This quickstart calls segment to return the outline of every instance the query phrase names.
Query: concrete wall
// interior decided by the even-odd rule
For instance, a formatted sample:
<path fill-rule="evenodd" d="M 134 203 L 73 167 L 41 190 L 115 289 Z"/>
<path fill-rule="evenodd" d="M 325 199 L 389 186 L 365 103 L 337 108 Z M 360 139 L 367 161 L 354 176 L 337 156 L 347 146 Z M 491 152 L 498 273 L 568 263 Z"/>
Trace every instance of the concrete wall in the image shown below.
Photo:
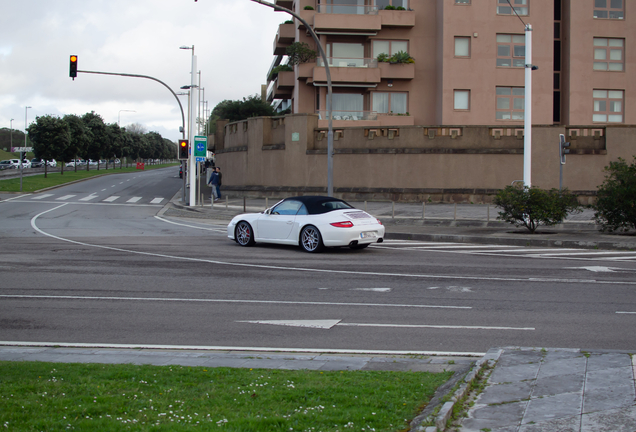
<path fill-rule="evenodd" d="M 334 139 L 334 193 L 346 199 L 378 199 L 465 202 L 490 202 L 495 191 L 523 178 L 523 129 L 522 125 L 506 127 L 492 126 L 411 126 L 387 128 L 336 128 Z M 300 194 L 325 193 L 327 181 L 327 130 L 318 126 L 318 117 L 311 114 L 296 114 L 283 117 L 260 117 L 225 125 L 224 149 L 217 150 L 217 163 L 224 168 L 224 189 L 241 194 L 281 197 Z M 593 127 L 589 126 L 534 126 L 533 131 L 532 184 L 544 188 L 557 188 L 559 184 L 559 161 L 558 150 L 559 134 L 566 134 L 572 145 L 564 170 L 564 186 L 578 193 L 586 203 L 604 179 L 603 168 L 620 157 L 630 160 L 636 153 L 636 126 Z"/>

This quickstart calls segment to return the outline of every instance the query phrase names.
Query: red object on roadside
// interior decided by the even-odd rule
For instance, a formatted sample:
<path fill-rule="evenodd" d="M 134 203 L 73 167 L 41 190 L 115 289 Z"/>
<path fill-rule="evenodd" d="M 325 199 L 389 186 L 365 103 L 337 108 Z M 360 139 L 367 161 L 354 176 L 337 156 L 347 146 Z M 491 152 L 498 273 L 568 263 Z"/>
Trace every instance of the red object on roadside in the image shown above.
<path fill-rule="evenodd" d="M 136 165 L 136 169 L 144 170 L 145 168 L 144 169 L 145 164 L 142 162 L 138 162 Z"/>

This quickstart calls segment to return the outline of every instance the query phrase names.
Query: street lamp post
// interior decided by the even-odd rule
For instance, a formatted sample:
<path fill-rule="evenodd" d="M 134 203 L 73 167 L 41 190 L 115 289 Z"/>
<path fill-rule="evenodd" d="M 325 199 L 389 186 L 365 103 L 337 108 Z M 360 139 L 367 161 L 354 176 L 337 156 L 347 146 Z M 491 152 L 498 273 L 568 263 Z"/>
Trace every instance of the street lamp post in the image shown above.
<path fill-rule="evenodd" d="M 526 23 L 525 32 L 525 64 L 524 119 L 524 161 L 523 176 L 524 186 L 531 187 L 531 160 L 532 156 L 531 152 L 532 148 L 532 71 L 537 67 L 532 65 L 532 26 Z"/>
<path fill-rule="evenodd" d="M 121 112 L 137 112 L 133 110 L 119 110 L 118 115 L 118 126 L 120 126 L 120 116 Z"/>
<path fill-rule="evenodd" d="M 14 120 L 15 119 L 10 119 L 10 145 L 11 151 L 13 146 L 12 143 L 12 123 Z"/>
<path fill-rule="evenodd" d="M 22 192 L 23 188 L 23 153 L 19 151 L 20 155 L 20 192 Z M 25 108 L 25 141 L 24 146 L 26 149 L 27 145 L 27 117 L 28 109 L 33 107 L 27 106 Z"/>
<path fill-rule="evenodd" d="M 194 153 L 193 149 L 194 143 L 195 119 L 196 107 L 194 106 L 195 98 L 192 93 L 193 89 L 197 88 L 196 81 L 197 59 L 194 53 L 194 45 L 190 47 L 183 46 L 179 49 L 192 49 L 191 78 L 191 83 L 190 88 L 191 94 L 189 106 L 190 106 L 190 122 L 188 139 L 189 143 L 188 173 L 190 182 L 189 202 L 188 205 L 193 207 L 196 203 L 196 176 L 197 176 Z"/>
<path fill-rule="evenodd" d="M 318 37 L 309 24 L 298 14 L 288 9 L 268 2 L 263 0 L 250 0 L 252 1 L 272 8 L 277 11 L 285 12 L 291 15 L 303 23 L 303 24 L 316 43 L 318 50 L 325 65 L 328 93 L 327 99 L 328 133 L 327 137 L 328 137 L 327 161 L 328 167 L 328 196 L 333 197 L 333 134 L 332 111 L 332 84 L 329 63 L 323 48 Z"/>

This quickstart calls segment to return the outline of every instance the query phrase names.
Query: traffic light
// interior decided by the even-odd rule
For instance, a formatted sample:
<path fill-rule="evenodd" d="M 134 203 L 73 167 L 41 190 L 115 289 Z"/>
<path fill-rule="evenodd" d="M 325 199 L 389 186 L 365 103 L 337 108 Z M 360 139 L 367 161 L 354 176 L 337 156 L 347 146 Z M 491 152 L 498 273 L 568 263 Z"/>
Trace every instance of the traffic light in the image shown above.
<path fill-rule="evenodd" d="M 188 158 L 188 140 L 179 140 L 178 147 L 178 159 L 181 160 L 187 160 Z"/>
<path fill-rule="evenodd" d="M 563 166 L 566 162 L 566 154 L 570 154 L 570 150 L 566 147 L 570 147 L 570 142 L 565 142 L 565 136 L 564 134 L 560 134 L 559 152 L 560 158 L 560 162 Z"/>
<path fill-rule="evenodd" d="M 77 75 L 77 65 L 78 57 L 75 55 L 71 55 L 70 58 L 70 71 L 69 73 L 70 77 L 74 79 Z"/>

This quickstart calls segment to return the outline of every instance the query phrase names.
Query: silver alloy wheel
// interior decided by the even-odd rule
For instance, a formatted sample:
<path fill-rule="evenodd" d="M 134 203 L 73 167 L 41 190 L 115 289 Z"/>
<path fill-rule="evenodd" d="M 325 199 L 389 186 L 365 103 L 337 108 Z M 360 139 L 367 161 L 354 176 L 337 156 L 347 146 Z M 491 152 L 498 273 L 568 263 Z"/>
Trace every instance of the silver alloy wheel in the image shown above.
<path fill-rule="evenodd" d="M 254 244 L 253 233 L 251 226 L 246 222 L 242 221 L 237 224 L 235 234 L 235 238 L 238 244 L 242 246 L 249 246 Z"/>
<path fill-rule="evenodd" d="M 312 226 L 308 226 L 303 229 L 301 235 L 301 245 L 305 251 L 310 252 L 315 252 L 319 251 L 322 247 L 322 242 L 321 238 L 320 233 L 316 227 Z"/>

